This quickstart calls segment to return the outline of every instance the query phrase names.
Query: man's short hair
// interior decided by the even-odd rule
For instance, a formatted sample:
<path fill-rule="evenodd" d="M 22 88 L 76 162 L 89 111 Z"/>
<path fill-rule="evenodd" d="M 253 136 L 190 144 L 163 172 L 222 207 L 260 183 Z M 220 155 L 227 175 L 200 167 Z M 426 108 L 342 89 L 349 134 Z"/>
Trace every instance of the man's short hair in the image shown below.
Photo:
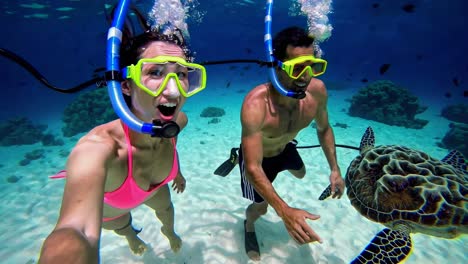
<path fill-rule="evenodd" d="M 288 45 L 292 45 L 294 47 L 308 47 L 314 43 L 314 37 L 306 32 L 303 28 L 297 27 L 295 26 L 284 29 L 276 34 L 273 40 L 273 54 L 275 58 L 282 61 L 286 59 L 287 56 L 286 51 Z"/>

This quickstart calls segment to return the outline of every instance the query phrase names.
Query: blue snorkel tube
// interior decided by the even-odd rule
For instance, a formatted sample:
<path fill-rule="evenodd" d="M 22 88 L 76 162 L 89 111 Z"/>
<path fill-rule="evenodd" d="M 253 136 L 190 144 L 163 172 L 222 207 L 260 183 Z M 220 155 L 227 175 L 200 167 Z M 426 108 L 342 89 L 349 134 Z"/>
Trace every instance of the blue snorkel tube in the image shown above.
<path fill-rule="evenodd" d="M 272 39 L 271 30 L 272 18 L 273 0 L 267 0 L 266 3 L 265 29 L 264 41 L 266 54 L 267 62 L 269 66 L 269 73 L 270 79 L 273 85 L 280 94 L 290 97 L 298 99 L 302 99 L 306 96 L 305 92 L 299 92 L 289 91 L 282 86 L 278 80 L 276 75 L 275 68 L 276 64 L 273 55 Z"/>
<path fill-rule="evenodd" d="M 123 26 L 129 6 L 131 0 L 121 0 L 117 6 L 112 24 L 108 31 L 107 40 L 107 47 L 106 66 L 107 64 L 106 80 L 108 88 L 108 93 L 114 110 L 121 120 L 129 127 L 133 130 L 144 133 L 154 135 L 153 123 L 144 123 L 136 117 L 129 109 L 123 97 L 121 89 L 120 79 L 119 59 L 120 55 L 119 54 L 122 37 L 122 30 Z"/>

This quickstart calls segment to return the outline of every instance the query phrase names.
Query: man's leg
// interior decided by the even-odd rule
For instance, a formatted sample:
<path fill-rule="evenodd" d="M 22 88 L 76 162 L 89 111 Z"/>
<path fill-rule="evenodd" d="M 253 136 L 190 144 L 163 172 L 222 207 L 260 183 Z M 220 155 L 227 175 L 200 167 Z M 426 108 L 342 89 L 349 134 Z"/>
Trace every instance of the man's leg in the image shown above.
<path fill-rule="evenodd" d="M 131 223 L 132 219 L 130 212 L 120 217 L 107 222 L 103 222 L 102 227 L 108 230 L 112 230 L 119 235 L 124 236 L 127 240 L 130 248 L 135 255 L 143 255 L 147 248 L 146 244 L 137 236 L 137 232 L 133 228 Z"/>
<path fill-rule="evenodd" d="M 254 224 L 258 218 L 262 217 L 261 216 L 266 214 L 268 206 L 268 202 L 264 201 L 260 203 L 255 203 L 255 202 L 248 206 L 246 210 L 246 228 L 248 232 L 255 232 L 255 229 Z"/>
<path fill-rule="evenodd" d="M 303 165 L 299 170 L 295 170 L 291 169 L 288 170 L 292 175 L 299 179 L 301 179 L 305 176 L 306 172 L 305 166 Z"/>
<path fill-rule="evenodd" d="M 182 245 L 182 241 L 179 236 L 175 233 L 174 226 L 174 210 L 168 185 L 166 184 L 160 188 L 154 196 L 149 200 L 144 203 L 153 209 L 157 217 L 162 223 L 161 232 L 166 236 L 170 243 L 171 248 L 174 252 L 178 252 Z"/>
<path fill-rule="evenodd" d="M 246 252 L 249 258 L 253 260 L 260 260 L 260 254 L 259 247 L 255 231 L 255 223 L 262 215 L 266 214 L 268 205 L 267 201 L 264 201 L 260 203 L 253 203 L 247 207 L 246 212 L 246 219 L 244 223 L 245 233 L 245 246 Z"/>

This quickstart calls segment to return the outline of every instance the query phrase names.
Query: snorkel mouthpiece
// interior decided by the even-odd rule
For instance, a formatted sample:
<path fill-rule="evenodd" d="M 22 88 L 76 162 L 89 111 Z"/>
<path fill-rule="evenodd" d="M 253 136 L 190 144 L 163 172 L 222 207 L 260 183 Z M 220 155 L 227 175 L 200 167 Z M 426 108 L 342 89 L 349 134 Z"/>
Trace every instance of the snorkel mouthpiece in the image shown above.
<path fill-rule="evenodd" d="M 162 121 L 158 119 L 159 120 L 153 120 L 152 135 L 150 136 L 154 137 L 167 138 L 172 138 L 176 137 L 179 133 L 180 132 L 180 128 L 178 124 L 176 122 L 172 121 L 168 121 L 163 123 Z"/>
<path fill-rule="evenodd" d="M 306 97 L 306 95 L 305 91 L 300 91 L 298 92 L 294 92 L 289 96 L 296 99 L 302 99 Z"/>

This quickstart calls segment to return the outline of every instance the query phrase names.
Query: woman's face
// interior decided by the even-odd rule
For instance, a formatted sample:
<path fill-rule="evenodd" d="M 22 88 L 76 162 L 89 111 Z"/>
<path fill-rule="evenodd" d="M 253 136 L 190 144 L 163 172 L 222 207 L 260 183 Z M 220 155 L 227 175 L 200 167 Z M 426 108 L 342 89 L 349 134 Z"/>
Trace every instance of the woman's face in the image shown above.
<path fill-rule="evenodd" d="M 171 78 L 160 95 L 156 97 L 150 95 L 141 89 L 131 80 L 127 80 L 123 83 L 122 88 L 123 92 L 131 97 L 132 103 L 132 109 L 135 115 L 145 122 L 150 122 L 155 119 L 158 119 L 163 121 L 176 121 L 178 115 L 186 99 L 180 92 L 174 79 L 175 78 Z M 185 55 L 180 47 L 174 44 L 160 41 L 156 41 L 149 44 L 143 51 L 140 56 L 140 59 L 145 58 L 154 58 L 160 56 L 171 56 L 183 58 L 185 59 Z M 168 64 L 164 69 L 164 74 L 172 72 L 178 73 L 179 69 L 177 64 Z M 180 83 L 185 88 L 189 86 L 187 80 L 180 79 Z M 155 82 L 159 82 L 159 79 L 151 82 L 157 86 Z M 164 77 L 160 81 L 162 84 Z"/>

